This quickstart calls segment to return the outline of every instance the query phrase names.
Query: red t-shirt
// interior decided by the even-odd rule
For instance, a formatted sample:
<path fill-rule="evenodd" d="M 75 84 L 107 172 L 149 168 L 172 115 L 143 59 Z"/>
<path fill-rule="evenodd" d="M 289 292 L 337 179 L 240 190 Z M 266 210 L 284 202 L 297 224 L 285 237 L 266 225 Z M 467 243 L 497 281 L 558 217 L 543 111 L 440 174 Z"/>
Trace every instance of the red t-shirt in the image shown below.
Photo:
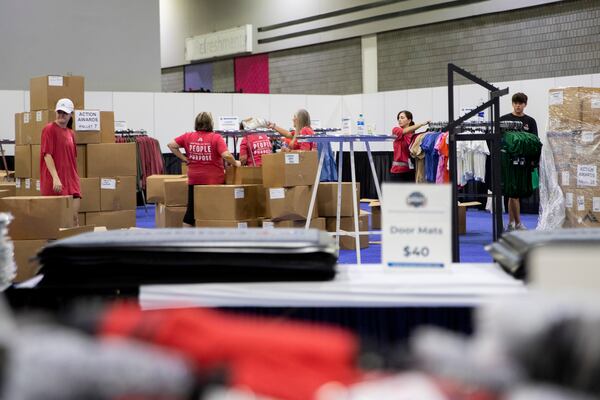
<path fill-rule="evenodd" d="M 80 183 L 77 171 L 77 154 L 75 138 L 72 130 L 68 128 L 61 128 L 55 121 L 46 125 L 42 132 L 41 140 L 40 163 L 40 191 L 43 196 L 72 195 L 72 196 L 81 197 Z M 57 193 L 53 191 L 53 180 L 45 162 L 44 157 L 47 153 L 52 156 L 58 176 L 62 184 L 62 193 Z"/>
<path fill-rule="evenodd" d="M 390 172 L 393 173 L 402 173 L 410 171 L 409 162 L 410 151 L 409 150 L 410 143 L 413 133 L 405 134 L 403 136 L 403 128 L 399 127 L 393 127 L 392 134 L 396 136 L 393 144 L 394 150 L 394 155 L 393 159 L 394 163 L 400 163 L 400 165 L 392 165 Z"/>
<path fill-rule="evenodd" d="M 240 157 L 247 157 L 247 166 L 262 166 L 262 155 L 272 153 L 272 147 L 271 142 L 268 136 L 263 134 L 252 134 L 244 136 L 240 144 Z"/>
<path fill-rule="evenodd" d="M 310 142 L 297 142 L 296 140 L 295 145 L 291 146 L 290 147 L 291 150 L 303 150 L 308 151 L 316 149 L 316 143 Z M 314 135 L 314 131 L 309 127 L 303 127 L 300 132 L 300 136 Z M 294 135 L 295 137 L 295 132 Z"/>
<path fill-rule="evenodd" d="M 184 148 L 188 161 L 188 184 L 193 185 L 198 185 L 223 184 L 225 181 L 225 175 L 224 166 L 221 154 L 229 150 L 222 136 L 213 132 L 195 131 L 186 133 L 176 138 L 175 141 L 179 146 Z"/>

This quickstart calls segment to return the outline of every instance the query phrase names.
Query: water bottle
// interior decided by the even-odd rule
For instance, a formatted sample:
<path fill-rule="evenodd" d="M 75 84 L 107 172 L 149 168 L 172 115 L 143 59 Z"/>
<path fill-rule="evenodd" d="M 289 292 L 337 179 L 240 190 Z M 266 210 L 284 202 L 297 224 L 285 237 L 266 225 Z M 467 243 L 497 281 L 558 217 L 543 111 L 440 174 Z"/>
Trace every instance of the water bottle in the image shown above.
<path fill-rule="evenodd" d="M 357 126 L 356 133 L 358 135 L 364 135 L 365 133 L 365 123 L 363 113 L 359 114 L 358 118 L 356 122 L 356 128 Z"/>

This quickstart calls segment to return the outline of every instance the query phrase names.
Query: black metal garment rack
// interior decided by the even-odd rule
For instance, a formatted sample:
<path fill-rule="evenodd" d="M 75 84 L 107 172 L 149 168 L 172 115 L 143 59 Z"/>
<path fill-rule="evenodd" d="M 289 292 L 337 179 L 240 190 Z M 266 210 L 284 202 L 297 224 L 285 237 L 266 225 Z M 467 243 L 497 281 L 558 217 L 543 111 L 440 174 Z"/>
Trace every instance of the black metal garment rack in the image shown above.
<path fill-rule="evenodd" d="M 500 89 L 454 64 L 448 63 L 448 119 L 449 123 L 446 128 L 449 133 L 449 156 L 450 176 L 452 184 L 452 254 L 453 262 L 460 262 L 460 255 L 458 225 L 458 199 L 465 196 L 458 194 L 457 159 L 457 141 L 488 140 L 490 152 L 491 178 L 490 186 L 492 194 L 474 195 L 481 197 L 491 197 L 492 201 L 493 233 L 493 240 L 497 241 L 503 230 L 502 211 L 501 168 L 501 141 L 502 137 L 500 129 L 500 97 L 508 93 L 508 88 Z M 489 91 L 489 100 L 480 105 L 471 111 L 455 119 L 454 114 L 454 73 L 458 73 L 467 79 L 481 86 Z M 490 133 L 462 135 L 457 133 L 457 129 L 466 121 L 480 112 L 490 107 Z M 468 197 L 474 197 L 470 193 Z"/>

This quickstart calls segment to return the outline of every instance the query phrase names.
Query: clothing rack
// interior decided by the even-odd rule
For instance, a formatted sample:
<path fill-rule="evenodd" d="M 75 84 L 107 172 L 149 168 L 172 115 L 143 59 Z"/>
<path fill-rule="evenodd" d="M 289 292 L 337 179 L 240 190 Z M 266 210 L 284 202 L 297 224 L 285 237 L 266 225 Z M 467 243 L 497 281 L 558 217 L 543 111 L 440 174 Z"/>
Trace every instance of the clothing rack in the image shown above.
<path fill-rule="evenodd" d="M 452 254 L 453 262 L 460 262 L 460 256 L 458 221 L 458 197 L 465 197 L 458 194 L 457 167 L 457 141 L 487 140 L 490 144 L 491 188 L 492 194 L 474 195 L 469 194 L 470 197 L 492 197 L 493 235 L 493 241 L 497 241 L 503 230 L 502 211 L 501 170 L 501 142 L 502 138 L 500 116 L 500 97 L 508 93 L 508 88 L 500 89 L 467 71 L 449 62 L 447 71 L 448 77 L 448 124 L 445 128 L 449 133 L 450 150 L 449 155 L 450 175 L 452 183 Z M 488 90 L 489 94 L 489 100 L 481 104 L 469 112 L 455 119 L 454 114 L 454 77 L 456 73 Z M 472 123 L 490 128 L 489 133 L 462 135 L 457 133 L 457 129 L 465 124 L 469 119 L 488 108 L 491 112 L 489 121 Z"/>
<path fill-rule="evenodd" d="M 126 130 L 117 130 L 115 131 L 115 135 L 122 136 L 147 136 L 147 132 L 144 130 L 132 130 L 128 129 Z"/>
<path fill-rule="evenodd" d="M 9 171 L 8 164 L 6 158 L 5 151 L 3 147 L 4 144 L 15 144 L 15 140 L 5 139 L 0 139 L 0 155 L 2 159 L 4 169 L 6 173 L 5 179 L 8 180 L 9 178 Z"/>

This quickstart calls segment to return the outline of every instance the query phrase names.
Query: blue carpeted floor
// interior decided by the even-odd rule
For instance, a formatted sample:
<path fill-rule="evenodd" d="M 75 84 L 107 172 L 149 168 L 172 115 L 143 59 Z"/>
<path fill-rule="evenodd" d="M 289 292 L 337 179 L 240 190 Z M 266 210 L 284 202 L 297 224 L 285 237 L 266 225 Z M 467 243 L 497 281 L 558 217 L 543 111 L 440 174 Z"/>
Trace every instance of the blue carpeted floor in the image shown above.
<path fill-rule="evenodd" d="M 485 211 L 471 210 L 467 210 L 467 235 L 460 235 L 460 262 L 490 262 L 493 260 L 484 249 L 485 245 L 491 242 L 492 238 L 492 223 L 491 214 Z M 146 208 L 142 207 L 137 207 L 137 226 L 141 228 L 155 228 L 155 208 L 153 204 L 149 204 Z M 371 243 L 369 247 L 361 251 L 361 261 L 364 263 L 381 263 L 381 244 L 377 244 Z M 354 250 L 341 250 L 339 258 L 340 263 L 356 263 L 356 255 Z M 523 223 L 530 229 L 534 229 L 537 223 L 537 215 L 530 214 L 526 214 L 522 216 Z M 381 235 L 370 235 L 370 242 L 381 242 Z M 368 210 L 367 204 L 361 204 L 361 208 Z M 507 214 L 504 217 L 505 224 L 507 221 Z"/>

